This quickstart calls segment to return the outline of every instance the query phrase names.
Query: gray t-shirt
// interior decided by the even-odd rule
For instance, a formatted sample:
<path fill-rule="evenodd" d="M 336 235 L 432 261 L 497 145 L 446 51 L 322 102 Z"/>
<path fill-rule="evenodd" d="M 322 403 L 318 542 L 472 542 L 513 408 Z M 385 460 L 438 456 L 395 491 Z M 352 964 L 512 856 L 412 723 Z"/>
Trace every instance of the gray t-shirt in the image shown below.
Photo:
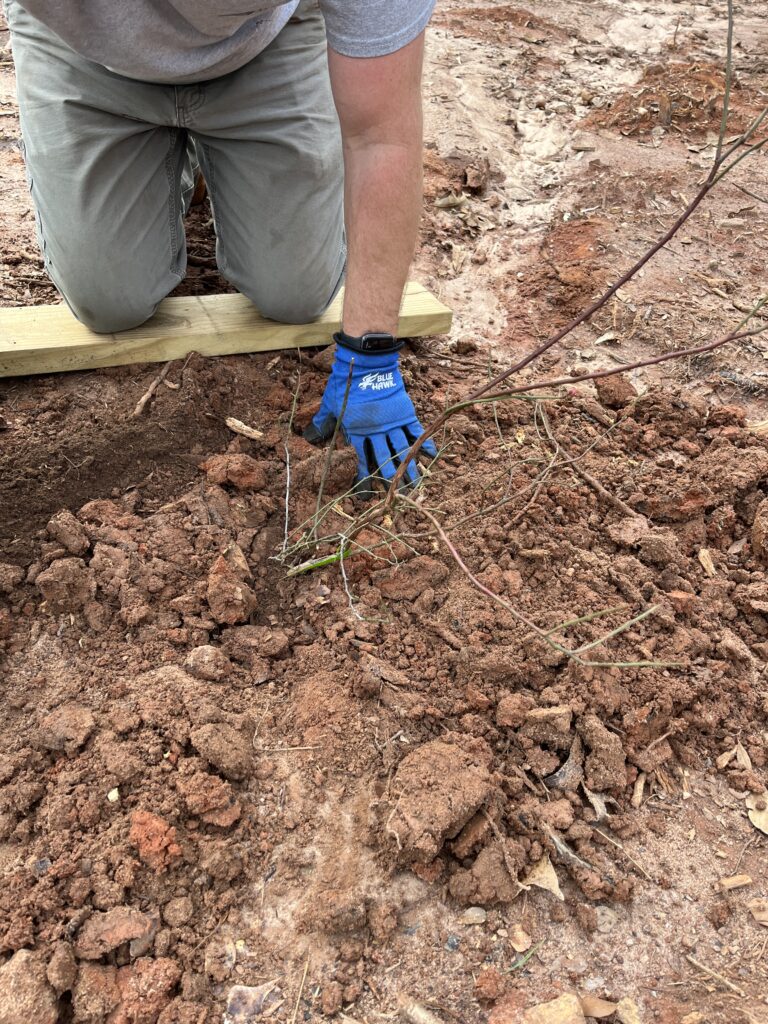
<path fill-rule="evenodd" d="M 299 6 L 298 0 L 87 0 L 18 0 L 25 9 L 51 29 L 79 54 L 124 76 L 150 82 L 181 84 L 215 78 L 238 69 L 262 51 L 277 35 Z M 329 44 L 336 52 L 353 57 L 379 56 L 396 51 L 417 37 L 429 20 L 435 0 L 311 0 L 319 5 L 325 19 Z"/>

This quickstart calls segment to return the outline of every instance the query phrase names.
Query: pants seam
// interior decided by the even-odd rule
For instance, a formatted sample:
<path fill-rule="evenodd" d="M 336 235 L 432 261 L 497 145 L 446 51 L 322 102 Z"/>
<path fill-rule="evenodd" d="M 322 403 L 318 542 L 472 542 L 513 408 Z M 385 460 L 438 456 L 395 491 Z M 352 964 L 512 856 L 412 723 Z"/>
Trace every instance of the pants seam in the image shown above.
<path fill-rule="evenodd" d="M 177 195 L 177 184 L 173 158 L 178 134 L 178 129 L 170 129 L 168 150 L 165 161 L 165 168 L 169 191 L 168 208 L 168 220 L 170 243 L 170 253 L 169 272 L 181 282 L 183 275 L 178 272 L 175 267 L 180 241 L 177 229 L 177 218 L 178 206 L 181 201 L 181 197 Z"/>

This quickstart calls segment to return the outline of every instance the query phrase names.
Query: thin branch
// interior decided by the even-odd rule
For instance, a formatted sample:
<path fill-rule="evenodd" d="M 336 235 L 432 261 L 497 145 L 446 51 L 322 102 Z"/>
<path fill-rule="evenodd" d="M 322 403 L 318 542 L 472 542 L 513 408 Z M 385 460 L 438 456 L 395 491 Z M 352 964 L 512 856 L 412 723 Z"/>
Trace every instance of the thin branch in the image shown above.
<path fill-rule="evenodd" d="M 319 487 L 312 533 L 315 534 L 321 520 L 320 515 L 322 504 L 322 498 L 325 485 L 330 469 L 333 454 L 335 450 L 337 435 L 345 413 L 350 392 L 355 361 L 351 356 L 341 409 L 334 424 L 334 428 L 327 451 L 321 479 Z"/>

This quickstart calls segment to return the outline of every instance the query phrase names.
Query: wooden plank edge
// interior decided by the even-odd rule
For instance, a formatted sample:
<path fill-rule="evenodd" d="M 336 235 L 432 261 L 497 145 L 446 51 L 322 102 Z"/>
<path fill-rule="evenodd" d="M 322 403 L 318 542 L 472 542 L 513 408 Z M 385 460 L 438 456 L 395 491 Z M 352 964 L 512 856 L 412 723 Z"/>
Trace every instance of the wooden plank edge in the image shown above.
<path fill-rule="evenodd" d="M 17 352 L 9 346 L 0 351 L 0 377 L 9 377 L 95 369 L 140 363 L 159 362 L 183 358 L 194 351 L 206 356 L 245 354 L 264 351 L 290 350 L 327 343 L 331 334 L 340 326 L 340 304 L 338 298 L 333 306 L 316 322 L 306 325 L 288 325 L 257 319 L 250 325 L 237 326 L 228 337 L 226 329 L 213 327 L 197 336 L 191 330 L 182 334 L 133 342 L 131 338 L 132 331 L 110 336 L 93 335 L 84 328 L 85 341 L 48 349 L 25 349 Z M 423 287 L 411 281 L 405 296 L 399 327 L 400 336 L 423 336 L 446 333 L 451 329 L 453 313 Z M 409 300 L 428 297 L 430 309 L 415 313 L 408 312 Z M 60 308 L 67 317 L 71 316 L 65 306 Z M 135 332 L 145 332 L 148 325 L 143 325 Z M 41 308 L 60 310 L 56 307 L 34 307 L 38 312 Z M 297 335 L 290 339 L 292 329 Z M 270 337 L 270 329 L 274 329 L 274 336 Z"/>

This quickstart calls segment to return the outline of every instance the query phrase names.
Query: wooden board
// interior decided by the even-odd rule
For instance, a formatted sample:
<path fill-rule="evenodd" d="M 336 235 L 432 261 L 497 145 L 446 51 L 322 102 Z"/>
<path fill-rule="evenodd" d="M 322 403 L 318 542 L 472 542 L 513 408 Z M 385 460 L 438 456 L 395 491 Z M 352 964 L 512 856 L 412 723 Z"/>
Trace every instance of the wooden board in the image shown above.
<path fill-rule="evenodd" d="M 286 325 L 263 319 L 245 296 L 236 294 L 198 297 L 167 298 L 148 322 L 135 329 L 110 335 L 97 335 L 78 322 L 65 305 L 0 308 L 0 377 L 69 371 L 147 362 L 162 362 L 183 357 L 193 351 L 209 356 L 259 352 L 325 344 L 340 325 L 342 298 L 340 294 L 320 319 L 305 325 Z M 446 333 L 451 328 L 452 312 L 421 285 L 413 281 L 406 286 L 399 327 L 400 337 L 412 337 Z"/>

